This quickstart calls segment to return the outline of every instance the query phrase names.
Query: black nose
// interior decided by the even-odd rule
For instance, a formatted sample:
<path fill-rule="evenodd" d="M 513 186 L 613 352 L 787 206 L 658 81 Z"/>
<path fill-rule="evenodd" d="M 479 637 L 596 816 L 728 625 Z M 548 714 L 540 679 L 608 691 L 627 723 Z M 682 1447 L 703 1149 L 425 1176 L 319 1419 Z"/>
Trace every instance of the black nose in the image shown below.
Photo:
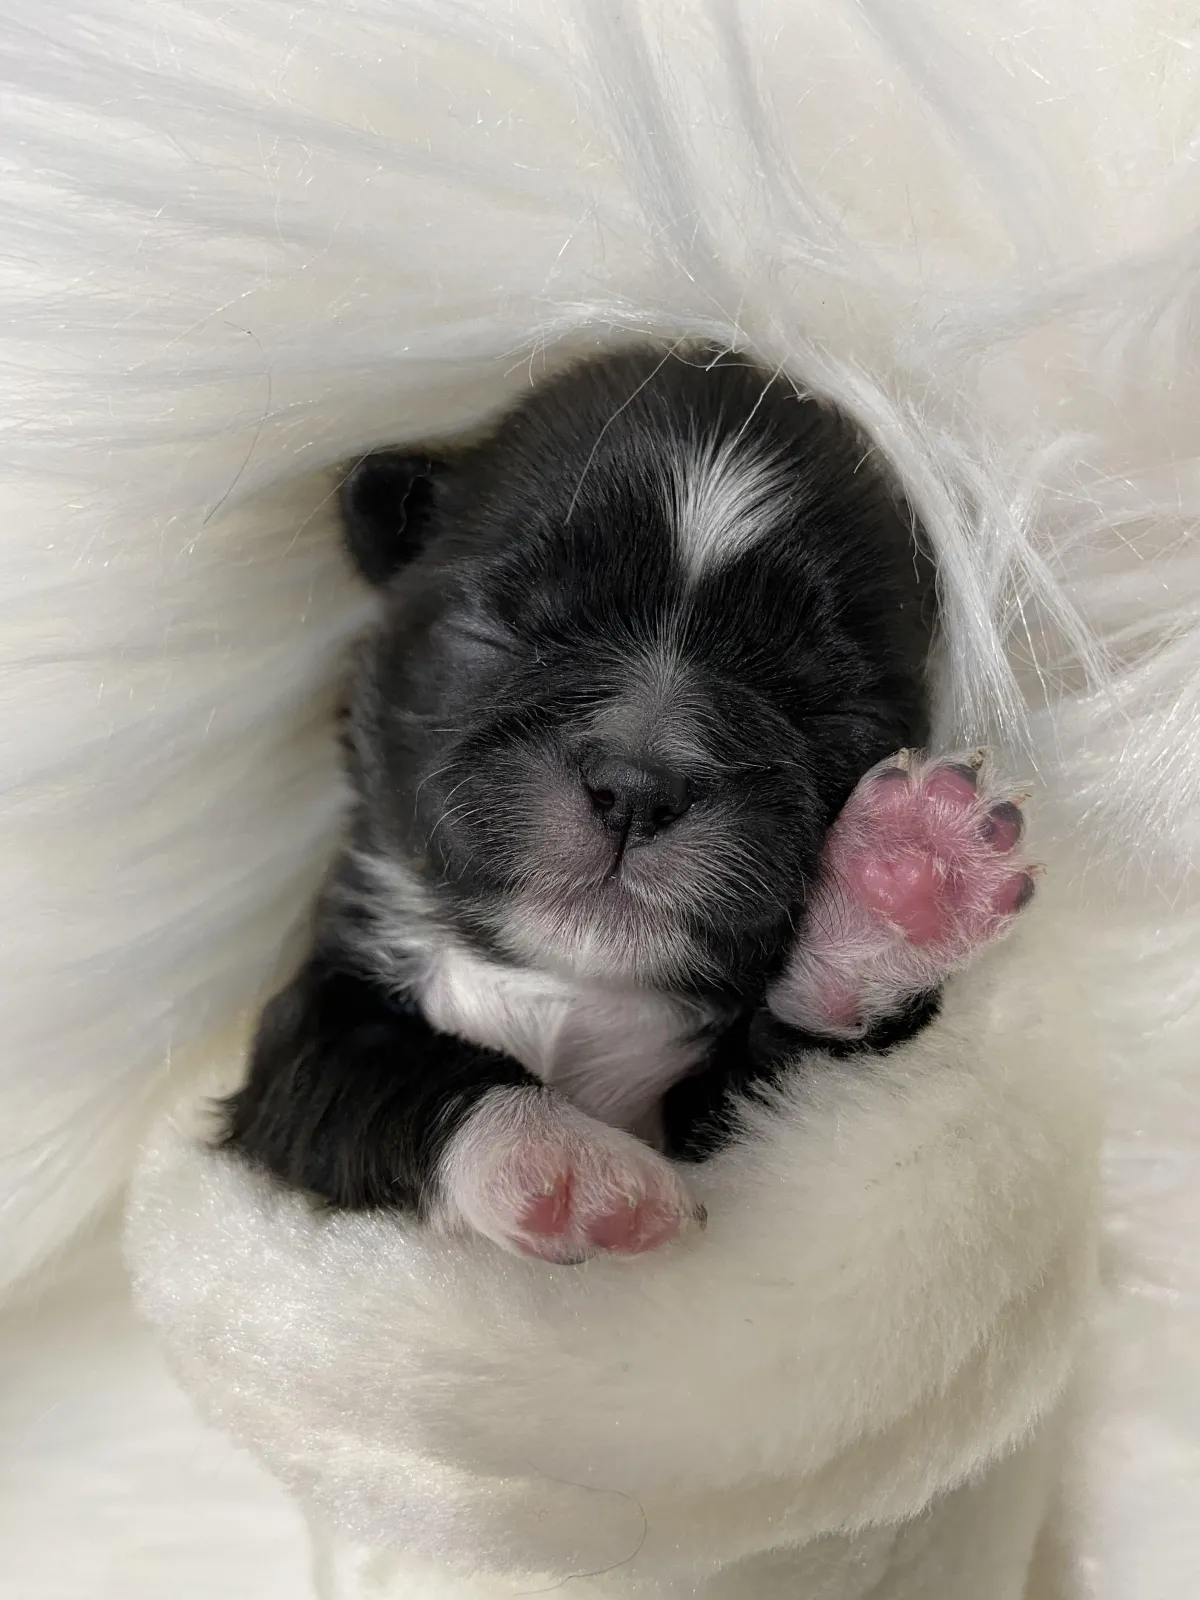
<path fill-rule="evenodd" d="M 631 840 L 647 840 L 671 825 L 689 809 L 693 798 L 687 779 L 665 768 L 648 763 L 637 763 L 620 758 L 600 756 L 589 762 L 584 770 L 584 782 L 593 808 L 607 830 L 617 837 Z"/>

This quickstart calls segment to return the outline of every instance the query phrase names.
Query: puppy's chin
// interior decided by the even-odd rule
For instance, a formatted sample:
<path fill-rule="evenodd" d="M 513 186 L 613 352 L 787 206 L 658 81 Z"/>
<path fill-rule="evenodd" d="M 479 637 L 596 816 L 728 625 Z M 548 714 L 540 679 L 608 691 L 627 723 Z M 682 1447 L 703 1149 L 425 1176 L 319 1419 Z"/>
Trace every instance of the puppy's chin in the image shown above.
<path fill-rule="evenodd" d="M 618 877 L 559 896 L 529 890 L 517 897 L 494 924 L 494 936 L 506 953 L 520 963 L 583 981 L 618 987 L 657 988 L 688 987 L 717 980 L 721 975 L 694 934 L 673 925 Z"/>
<path fill-rule="evenodd" d="M 492 887 L 492 909 L 486 920 L 487 933 L 508 956 L 523 965 L 606 986 L 670 989 L 719 988 L 738 976 L 743 945 L 761 945 L 761 929 L 786 920 L 790 903 L 735 827 L 736 821 L 711 804 L 697 807 L 662 835 L 620 847 L 598 824 L 579 785 L 547 780 L 545 776 L 525 809 L 530 821 L 513 838 L 506 879 Z"/>

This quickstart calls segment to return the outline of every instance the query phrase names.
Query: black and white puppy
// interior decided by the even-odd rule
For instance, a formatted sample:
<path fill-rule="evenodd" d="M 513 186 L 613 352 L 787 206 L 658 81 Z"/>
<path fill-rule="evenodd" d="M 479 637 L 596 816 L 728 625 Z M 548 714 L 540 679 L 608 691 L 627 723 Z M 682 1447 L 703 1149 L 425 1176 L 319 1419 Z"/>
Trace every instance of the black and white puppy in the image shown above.
<path fill-rule="evenodd" d="M 675 1235 L 694 1212 L 683 1173 L 735 1132 L 738 1096 L 761 1091 L 804 1044 L 880 1051 L 927 1023 L 942 973 L 1007 924 L 1031 888 L 1015 853 L 1021 818 L 1011 803 L 991 804 L 971 764 L 920 765 L 892 756 L 927 740 L 926 671 L 934 624 L 934 574 L 911 513 L 855 428 L 829 407 L 729 353 L 648 348 L 579 365 L 527 397 L 485 440 L 435 458 L 393 451 L 366 458 L 346 478 L 342 500 L 350 551 L 385 605 L 354 678 L 346 735 L 355 800 L 345 847 L 318 909 L 311 953 L 297 977 L 265 1008 L 246 1084 L 225 1106 L 225 1141 L 285 1180 L 341 1207 L 395 1206 L 551 1260 L 650 1248 Z"/>

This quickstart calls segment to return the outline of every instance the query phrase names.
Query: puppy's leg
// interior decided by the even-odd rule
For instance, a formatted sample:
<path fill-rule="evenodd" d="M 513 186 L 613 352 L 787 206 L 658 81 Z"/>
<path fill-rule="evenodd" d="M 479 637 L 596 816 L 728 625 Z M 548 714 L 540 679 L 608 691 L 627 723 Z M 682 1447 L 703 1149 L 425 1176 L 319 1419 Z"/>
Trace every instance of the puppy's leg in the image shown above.
<path fill-rule="evenodd" d="M 1006 933 L 1034 891 L 1034 871 L 1021 848 L 1023 821 L 1018 799 L 993 792 L 981 757 L 956 762 L 919 760 L 905 753 L 877 767 L 861 781 L 832 828 L 823 856 L 823 873 L 789 963 L 767 997 L 771 1013 L 791 1025 L 829 1038 L 856 1039 L 929 992 L 984 945 Z"/>
<path fill-rule="evenodd" d="M 552 1261 L 577 1260 L 596 1251 L 638 1255 L 674 1238 L 688 1221 L 703 1222 L 703 1209 L 694 1204 L 677 1170 L 659 1154 L 633 1136 L 600 1123 L 551 1092 L 500 1089 L 487 1096 L 446 1149 L 440 1185 L 449 1222 L 461 1221 L 506 1248 Z"/>
<path fill-rule="evenodd" d="M 354 968 L 351 957 L 317 954 L 263 1012 L 246 1085 L 224 1104 L 224 1143 L 288 1182 L 342 1208 L 390 1207 L 411 1211 L 439 1227 L 476 1230 L 509 1250 L 553 1260 L 572 1260 L 599 1250 L 631 1255 L 654 1248 L 677 1234 L 696 1210 L 676 1169 L 644 1144 L 579 1112 L 508 1056 L 431 1029 L 412 998 L 394 994 Z"/>
<path fill-rule="evenodd" d="M 823 870 L 798 938 L 762 1007 L 741 1017 L 718 1039 L 704 1068 L 671 1087 L 662 1103 L 665 1147 L 679 1159 L 702 1161 L 738 1135 L 738 1102 L 756 1095 L 814 1053 L 829 1056 L 885 1051 L 916 1034 L 937 1014 L 941 982 L 983 946 L 1008 932 L 1033 893 L 1034 871 L 1020 847 L 1024 823 L 1016 800 L 993 791 L 980 761 L 918 761 L 906 754 L 881 764 L 861 781 L 832 828 L 823 857 Z"/>

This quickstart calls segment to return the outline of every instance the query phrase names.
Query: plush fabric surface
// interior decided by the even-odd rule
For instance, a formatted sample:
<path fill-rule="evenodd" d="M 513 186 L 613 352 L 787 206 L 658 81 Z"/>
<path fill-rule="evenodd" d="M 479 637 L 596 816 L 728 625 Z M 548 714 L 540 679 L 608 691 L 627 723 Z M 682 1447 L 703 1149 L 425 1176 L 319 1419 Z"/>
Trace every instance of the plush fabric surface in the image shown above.
<path fill-rule="evenodd" d="M 200 1421 L 171 1377 L 149 1331 L 135 1319 L 120 1266 L 115 1218 L 109 1218 L 79 1253 L 60 1265 L 57 1284 L 0 1319 L 0 1435 L 5 1441 L 0 1463 L 0 1593 L 8 1600 L 109 1600 L 170 1595 L 173 1600 L 213 1600 L 219 1596 L 298 1600 L 310 1592 L 314 1555 L 303 1517 L 267 1473 Z"/>
<path fill-rule="evenodd" d="M 700 1169 L 695 1187 L 710 1216 L 706 1233 L 643 1257 L 560 1268 L 507 1256 L 487 1241 L 445 1239 L 386 1215 L 321 1214 L 206 1146 L 204 1102 L 155 1133 L 134 1185 L 127 1241 L 142 1309 L 158 1329 L 176 1371 L 207 1414 L 252 1450 L 334 1529 L 404 1556 L 387 1593 L 416 1593 L 412 1559 L 502 1579 L 501 1594 L 574 1580 L 583 1593 L 760 1597 L 802 1594 L 901 1596 L 932 1561 L 954 1590 L 988 1600 L 1019 1593 L 1043 1508 L 1007 1457 L 1033 1433 L 1037 1482 L 1094 1286 L 1094 1052 L 1064 947 L 1078 942 L 1074 921 L 1042 908 L 1021 933 L 949 988 L 943 1018 L 877 1070 L 802 1061 L 773 1112 L 755 1115 L 744 1139 Z M 996 1500 L 1009 1507 L 994 1550 L 984 1532 Z M 926 1509 L 951 1493 L 932 1534 Z"/>
<path fill-rule="evenodd" d="M 112 1573 L 110 1594 L 162 1594 L 168 1580 L 138 1569 L 144 1519 L 96 1515 L 114 1496 L 151 1516 L 147 1473 L 105 1476 L 105 1431 L 146 1462 L 183 1521 L 204 1506 L 182 1465 L 200 1445 L 166 1380 L 131 1384 L 118 1408 L 96 1352 L 140 1373 L 144 1346 L 114 1310 L 125 1282 L 109 1257 L 44 1296 L 66 1241 L 120 1194 L 157 1108 L 194 1099 L 203 1074 L 236 1058 L 236 1026 L 264 993 L 322 864 L 339 807 L 329 712 L 342 649 L 364 612 L 330 530 L 327 468 L 373 444 L 470 426 L 557 353 L 646 329 L 735 337 L 853 408 L 905 476 L 939 548 L 953 646 L 942 666 L 941 728 L 948 744 L 986 739 L 1037 791 L 1036 836 L 1049 865 L 1046 924 L 1068 929 L 1044 958 L 1053 994 L 1067 943 L 1097 1038 L 1078 1063 L 1104 1114 L 1105 1293 L 1094 1311 L 1065 1539 L 1094 1594 L 1174 1599 L 1197 1570 L 1200 1401 L 1196 1051 L 1200 612 L 1197 302 L 1197 32 L 1190 6 L 1117 0 L 862 0 L 728 0 L 360 0 L 354 4 L 92 0 L 50 9 L 0 4 L 0 217 L 0 506 L 0 721 L 5 1050 L 0 1058 L 0 1274 L 9 1285 L 4 1376 L 19 1393 L 37 1371 L 54 1429 L 12 1411 L 6 1460 L 43 1453 L 42 1491 L 0 1543 L 24 1553 L 14 1595 L 94 1595 L 84 1571 Z M 262 1517 L 260 1551 L 295 1594 L 286 1523 Z M 333 1552 L 317 1577 L 345 1587 L 376 1558 Z M 226 1223 L 247 1223 L 259 1201 L 233 1188 Z"/>

